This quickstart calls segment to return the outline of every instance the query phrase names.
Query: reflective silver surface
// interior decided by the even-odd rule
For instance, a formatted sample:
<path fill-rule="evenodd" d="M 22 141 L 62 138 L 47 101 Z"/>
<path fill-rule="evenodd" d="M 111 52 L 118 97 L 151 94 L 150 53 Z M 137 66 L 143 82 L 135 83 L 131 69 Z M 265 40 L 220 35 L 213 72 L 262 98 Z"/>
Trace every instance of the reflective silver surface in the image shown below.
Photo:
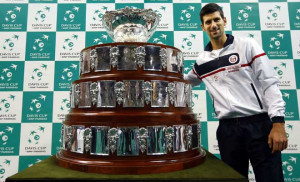
<path fill-rule="evenodd" d="M 71 108 L 75 108 L 75 84 L 72 84 L 70 90 L 70 106 Z"/>
<path fill-rule="evenodd" d="M 84 131 L 83 135 L 84 141 L 84 148 L 85 152 L 89 152 L 91 147 L 92 132 L 90 128 L 85 128 Z"/>
<path fill-rule="evenodd" d="M 139 146 L 141 153 L 144 153 L 146 151 L 147 147 L 148 129 L 147 131 L 147 129 L 142 127 L 143 128 L 139 128 L 137 135 L 137 138 L 139 142 Z"/>
<path fill-rule="evenodd" d="M 144 46 L 140 46 L 136 48 L 135 51 L 135 57 L 136 61 L 140 68 L 145 65 L 145 57 L 146 53 L 145 48 Z"/>
<path fill-rule="evenodd" d="M 166 48 L 162 48 L 161 47 L 160 52 L 159 56 L 160 54 L 160 59 L 162 67 L 163 67 L 165 70 L 167 66 L 167 62 L 168 56 L 167 49 Z"/>
<path fill-rule="evenodd" d="M 109 154 L 108 136 L 108 131 L 110 127 L 106 126 L 91 126 L 92 136 L 90 154 L 93 155 L 99 155 L 108 156 Z"/>
<path fill-rule="evenodd" d="M 62 149 L 77 153 L 87 153 L 94 155 L 107 156 L 116 151 L 118 156 L 138 156 L 140 150 L 143 154 L 147 149 L 147 155 L 163 155 L 169 153 L 173 150 L 173 153 L 183 152 L 194 149 L 200 149 L 200 124 L 164 126 L 149 126 L 145 128 L 143 127 L 125 127 L 111 128 L 108 126 L 96 126 L 86 127 L 78 125 L 69 126 L 62 124 L 61 140 L 62 144 Z"/>
<path fill-rule="evenodd" d="M 93 107 L 97 102 L 98 101 L 99 87 L 98 82 L 92 82 L 90 85 L 90 92 L 91 100 Z"/>
<path fill-rule="evenodd" d="M 165 49 L 167 50 L 167 70 L 168 72 L 172 72 L 177 73 L 178 71 L 178 66 L 176 53 L 174 49 L 169 48 Z"/>
<path fill-rule="evenodd" d="M 117 84 L 115 80 L 104 80 L 96 82 L 83 82 L 71 86 L 70 97 L 71 108 L 89 108 L 96 105 L 98 107 L 116 107 L 116 102 L 124 107 L 143 107 L 151 102 L 151 107 L 169 107 L 169 101 L 175 107 L 191 107 L 192 103 L 192 88 L 190 84 L 186 84 L 182 82 L 172 82 L 157 80 L 148 81 L 144 82 L 143 80 L 126 80 L 117 82 Z"/>
<path fill-rule="evenodd" d="M 166 147 L 166 143 L 165 132 L 166 126 L 154 126 L 152 127 L 147 127 L 148 131 L 147 149 L 147 155 L 163 155 L 167 153 Z"/>
<path fill-rule="evenodd" d="M 123 82 L 121 81 L 120 81 L 116 83 L 115 82 L 114 89 L 116 95 L 116 99 L 118 104 L 121 105 L 121 102 L 122 104 L 124 98 L 125 86 Z"/>
<path fill-rule="evenodd" d="M 80 54 L 80 75 L 87 73 L 94 72 L 111 71 L 111 67 L 113 68 L 117 67 L 118 70 L 137 70 L 137 67 L 141 68 L 148 71 L 161 71 L 166 69 L 168 72 L 179 73 L 183 74 L 184 69 L 182 52 L 170 47 L 166 48 L 163 48 L 159 46 L 151 45 L 140 46 L 132 44 L 134 45 L 118 45 L 114 47 L 108 46 L 96 47 L 92 49 L 83 50 Z"/>
<path fill-rule="evenodd" d="M 66 138 L 65 131 L 65 125 L 63 124 L 61 124 L 61 140 L 60 138 L 61 146 L 60 145 L 61 149 L 64 149 L 65 151 L 65 142 Z"/>
<path fill-rule="evenodd" d="M 98 94 L 98 100 L 97 107 L 115 107 L 116 105 L 116 97 L 114 89 L 115 84 L 115 80 L 102 80 L 104 81 L 97 82 L 99 86 L 100 90 Z"/>
<path fill-rule="evenodd" d="M 166 137 L 166 143 L 168 151 L 171 151 L 173 147 L 173 139 L 175 135 L 174 132 L 174 128 L 171 126 L 170 126 L 168 127 L 167 128 L 165 133 Z"/>
<path fill-rule="evenodd" d="M 108 46 L 101 46 L 103 47 L 98 47 L 96 48 L 97 58 L 95 61 L 95 70 L 96 72 L 101 71 L 109 71 L 111 70 L 110 55 L 110 48 L 112 47 Z"/>
<path fill-rule="evenodd" d="M 84 151 L 84 126 L 72 126 L 72 132 L 71 149 L 69 149 L 73 152 L 78 153 L 83 153 Z"/>
<path fill-rule="evenodd" d="M 80 100 L 80 95 L 81 91 L 80 86 L 79 84 L 76 84 L 74 88 L 74 94 L 75 92 L 74 98 L 75 102 L 75 106 L 76 108 L 79 104 Z"/>
<path fill-rule="evenodd" d="M 118 47 L 111 47 L 110 50 L 110 61 L 111 65 L 113 68 L 117 66 L 118 65 L 119 55 L 120 55 Z"/>
<path fill-rule="evenodd" d="M 175 83 L 170 82 L 169 84 L 168 82 L 168 90 L 169 96 L 169 100 L 172 105 L 174 105 L 174 104 L 176 97 L 176 89 L 175 85 L 176 87 Z"/>
<path fill-rule="evenodd" d="M 193 124 L 192 126 L 191 124 L 192 130 L 192 134 L 193 132 L 192 139 L 192 149 L 195 149 L 200 147 L 200 133 L 199 129 L 200 131 L 199 125 L 201 124 Z"/>
<path fill-rule="evenodd" d="M 145 101 L 147 105 L 151 102 L 152 98 L 152 91 L 153 91 L 152 87 L 152 83 L 148 81 L 147 81 L 143 83 L 143 89 Z"/>
<path fill-rule="evenodd" d="M 187 148 L 191 148 L 192 144 L 192 139 L 193 135 L 192 126 L 191 127 L 190 125 L 186 127 L 186 138 Z"/>
<path fill-rule="evenodd" d="M 80 72 L 79 70 L 80 74 L 80 75 L 84 73 L 84 63 L 83 54 L 81 51 L 79 58 Z"/>
<path fill-rule="evenodd" d="M 123 107 L 144 107 L 143 89 L 143 80 L 124 80 L 125 92 L 123 104 Z"/>
<path fill-rule="evenodd" d="M 174 128 L 174 135 L 175 133 L 174 140 L 174 144 L 173 149 L 174 153 L 183 152 L 187 151 L 187 147 L 186 136 L 185 137 L 186 133 L 186 126 L 184 125 L 175 125 Z"/>
<path fill-rule="evenodd" d="M 72 127 L 70 126 L 66 126 L 65 124 L 65 149 L 69 149 L 70 151 L 72 142 L 72 137 L 73 133 L 72 132 Z"/>
<path fill-rule="evenodd" d="M 160 71 L 162 70 L 162 66 L 159 54 L 160 54 L 160 47 L 158 46 L 145 46 L 145 53 L 146 51 L 145 61 L 144 70 L 155 71 Z"/>
<path fill-rule="evenodd" d="M 184 61 L 183 57 L 182 52 L 177 52 L 177 56 L 175 57 L 177 57 L 178 69 L 179 73 L 184 74 Z"/>
<path fill-rule="evenodd" d="M 129 127 L 127 128 L 119 128 L 118 133 L 119 136 L 118 141 L 117 155 L 120 156 L 138 156 L 139 154 L 139 144 L 137 138 L 138 128 L 136 127 Z"/>
<path fill-rule="evenodd" d="M 185 89 L 184 87 L 185 91 L 186 99 L 186 104 L 189 106 L 187 107 L 192 107 L 192 86 L 189 84 L 185 84 Z"/>
<path fill-rule="evenodd" d="M 103 25 L 106 30 L 112 39 L 116 42 L 146 42 L 151 37 L 155 30 L 159 22 L 159 18 L 155 12 L 151 9 L 133 9 L 126 7 L 126 8 L 113 11 L 108 11 L 104 14 L 102 19 Z"/>
<path fill-rule="evenodd" d="M 152 83 L 153 90 L 152 95 L 152 101 L 151 106 L 154 107 L 169 107 L 168 89 L 168 82 L 166 81 L 153 80 Z"/>
<path fill-rule="evenodd" d="M 181 82 L 175 82 L 176 87 L 175 91 L 176 89 L 176 96 L 175 103 L 175 107 L 186 107 L 186 100 L 185 87 L 185 83 Z"/>
<path fill-rule="evenodd" d="M 85 73 L 89 73 L 91 69 L 90 55 L 90 51 L 83 51 L 83 61 L 84 59 L 82 66 L 83 64 L 83 74 Z"/>
<path fill-rule="evenodd" d="M 120 55 L 118 58 L 118 62 L 117 69 L 120 70 L 137 70 L 137 64 L 135 58 L 135 50 L 136 46 L 118 46 L 119 51 Z"/>
<path fill-rule="evenodd" d="M 113 153 L 117 150 L 117 141 L 119 137 L 119 130 L 116 128 L 112 128 L 108 130 L 108 142 L 109 148 L 112 154 Z"/>
<path fill-rule="evenodd" d="M 90 52 L 90 65 L 91 71 L 94 70 L 95 66 L 95 63 L 98 58 L 98 53 L 97 55 L 96 49 L 92 49 Z"/>
<path fill-rule="evenodd" d="M 91 106 L 90 88 L 90 86 L 91 82 L 82 82 L 78 85 L 80 85 L 80 89 L 79 104 L 79 108 L 90 108 Z"/>

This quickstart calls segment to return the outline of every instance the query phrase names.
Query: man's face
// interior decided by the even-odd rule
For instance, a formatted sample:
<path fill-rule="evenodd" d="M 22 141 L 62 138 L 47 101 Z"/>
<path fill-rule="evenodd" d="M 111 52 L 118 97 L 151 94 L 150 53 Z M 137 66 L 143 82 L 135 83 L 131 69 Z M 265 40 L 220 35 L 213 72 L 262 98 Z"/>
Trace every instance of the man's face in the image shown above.
<path fill-rule="evenodd" d="M 225 33 L 224 28 L 227 22 L 226 17 L 224 17 L 224 19 L 221 17 L 220 12 L 216 11 L 216 12 L 209 14 L 203 16 L 203 23 L 201 26 L 203 31 L 205 31 L 210 38 L 210 39 L 214 39 L 216 40 L 222 37 Z"/>

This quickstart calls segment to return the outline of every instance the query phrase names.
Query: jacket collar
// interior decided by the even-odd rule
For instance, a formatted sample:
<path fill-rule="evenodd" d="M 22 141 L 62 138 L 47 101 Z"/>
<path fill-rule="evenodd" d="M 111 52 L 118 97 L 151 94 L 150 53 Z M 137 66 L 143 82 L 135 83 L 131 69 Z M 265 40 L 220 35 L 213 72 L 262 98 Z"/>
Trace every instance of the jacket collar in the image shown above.
<path fill-rule="evenodd" d="M 229 45 L 230 44 L 232 44 L 234 40 L 234 36 L 230 35 L 231 34 L 226 34 L 227 38 L 227 39 L 223 47 L 223 48 Z M 212 45 L 210 41 L 206 46 L 205 49 L 205 51 L 207 51 L 211 52 L 213 49 L 212 50 Z"/>

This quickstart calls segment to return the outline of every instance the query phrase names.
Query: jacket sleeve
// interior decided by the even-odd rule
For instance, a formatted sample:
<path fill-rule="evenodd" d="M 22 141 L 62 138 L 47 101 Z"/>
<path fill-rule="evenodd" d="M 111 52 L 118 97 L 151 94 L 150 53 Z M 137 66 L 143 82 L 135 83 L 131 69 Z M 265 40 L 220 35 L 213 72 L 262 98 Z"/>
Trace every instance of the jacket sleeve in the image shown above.
<path fill-rule="evenodd" d="M 188 74 L 184 74 L 184 79 L 190 82 L 190 83 L 193 87 L 198 85 L 202 83 L 202 80 L 195 74 L 193 70 L 194 68 L 191 70 L 190 70 Z"/>
<path fill-rule="evenodd" d="M 279 88 L 279 80 L 273 68 L 270 64 L 270 60 L 268 58 L 266 54 L 258 43 L 254 39 L 250 39 L 248 45 L 250 49 L 247 53 L 247 57 L 250 62 L 248 63 L 252 68 L 255 78 L 260 84 L 262 88 L 262 95 L 263 99 L 267 105 L 268 109 L 268 114 L 273 122 L 284 122 L 285 104 L 284 100 L 282 99 L 282 95 Z"/>

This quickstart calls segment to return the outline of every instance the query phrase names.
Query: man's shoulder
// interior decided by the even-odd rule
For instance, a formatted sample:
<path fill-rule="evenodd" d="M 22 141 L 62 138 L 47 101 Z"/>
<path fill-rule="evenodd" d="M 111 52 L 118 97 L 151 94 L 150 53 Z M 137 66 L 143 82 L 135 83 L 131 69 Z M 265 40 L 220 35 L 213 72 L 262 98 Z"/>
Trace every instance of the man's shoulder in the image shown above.
<path fill-rule="evenodd" d="M 207 59 L 210 54 L 210 52 L 208 51 L 204 51 L 200 52 L 200 53 L 197 58 L 196 61 L 197 64 L 199 65 L 204 63 L 207 62 Z"/>
<path fill-rule="evenodd" d="M 257 43 L 255 39 L 247 37 L 235 37 L 234 41 L 236 45 L 242 46 L 247 45 L 254 45 L 252 44 Z"/>

